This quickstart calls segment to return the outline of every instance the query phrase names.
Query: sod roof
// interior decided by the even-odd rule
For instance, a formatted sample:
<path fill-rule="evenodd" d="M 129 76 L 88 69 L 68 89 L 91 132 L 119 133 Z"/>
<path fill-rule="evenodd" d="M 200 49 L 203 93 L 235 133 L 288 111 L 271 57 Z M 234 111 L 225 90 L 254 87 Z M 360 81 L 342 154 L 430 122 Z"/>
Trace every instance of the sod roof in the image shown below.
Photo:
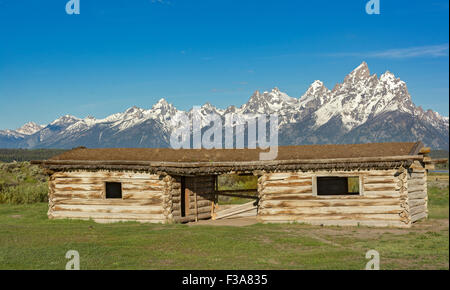
<path fill-rule="evenodd" d="M 257 149 L 177 149 L 162 148 L 158 149 L 150 148 L 105 148 L 91 149 L 80 147 L 66 152 L 52 158 L 48 161 L 139 161 L 162 162 L 240 162 L 259 161 L 259 154 L 263 150 Z M 352 158 L 395 156 L 413 155 L 417 154 L 419 149 L 423 146 L 421 142 L 397 142 L 395 143 L 377 143 L 357 144 L 335 145 L 311 145 L 289 146 L 279 146 L 276 160 L 302 160 L 325 159 Z"/>

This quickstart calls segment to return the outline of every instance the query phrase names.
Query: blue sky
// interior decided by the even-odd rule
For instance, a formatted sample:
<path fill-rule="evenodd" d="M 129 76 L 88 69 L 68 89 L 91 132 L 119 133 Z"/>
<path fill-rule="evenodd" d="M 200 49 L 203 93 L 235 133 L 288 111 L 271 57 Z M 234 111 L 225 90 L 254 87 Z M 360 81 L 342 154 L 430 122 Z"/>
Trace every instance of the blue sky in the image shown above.
<path fill-rule="evenodd" d="M 448 116 L 449 96 L 449 65 L 448 50 L 449 8 L 448 1 L 380 0 L 381 15 L 368 15 L 365 11 L 366 0 L 327 1 L 245 0 L 80 0 L 80 15 L 67 15 L 65 11 L 66 0 L 0 0 L 0 129 L 15 128 L 28 121 L 45 124 L 64 114 L 70 114 L 80 117 L 91 115 L 100 118 L 126 109 L 134 105 L 149 109 L 162 96 L 182 110 L 208 102 L 220 107 L 244 104 L 255 90 L 268 90 L 276 86 L 294 97 L 300 97 L 314 80 L 321 79 L 330 89 L 364 59 L 373 73 L 381 74 L 388 69 L 406 82 L 415 103 Z"/>

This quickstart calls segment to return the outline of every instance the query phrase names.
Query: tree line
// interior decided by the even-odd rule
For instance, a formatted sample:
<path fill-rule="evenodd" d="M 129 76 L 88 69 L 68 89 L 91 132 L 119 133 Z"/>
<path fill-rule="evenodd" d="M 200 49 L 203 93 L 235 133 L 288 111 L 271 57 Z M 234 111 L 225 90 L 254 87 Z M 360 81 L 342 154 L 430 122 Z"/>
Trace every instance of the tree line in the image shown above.
<path fill-rule="evenodd" d="M 43 160 L 48 159 L 54 156 L 62 153 L 68 150 L 64 149 L 0 149 L 0 162 L 11 162 L 16 161 L 18 162 L 36 160 Z"/>

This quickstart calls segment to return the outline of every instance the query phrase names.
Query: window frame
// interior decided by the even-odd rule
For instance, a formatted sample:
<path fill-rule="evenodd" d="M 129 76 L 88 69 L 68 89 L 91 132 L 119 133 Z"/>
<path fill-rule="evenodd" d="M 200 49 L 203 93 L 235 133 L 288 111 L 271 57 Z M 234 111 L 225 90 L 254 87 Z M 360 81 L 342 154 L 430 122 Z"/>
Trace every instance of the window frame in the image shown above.
<path fill-rule="evenodd" d="M 322 174 L 314 175 L 312 178 L 312 182 L 313 196 L 315 196 L 319 198 L 326 198 L 333 197 L 337 198 L 342 197 L 348 197 L 352 196 L 356 197 L 360 196 L 364 196 L 364 175 L 360 174 L 354 174 L 350 173 L 346 174 L 341 173 L 337 173 L 335 174 L 331 173 L 329 174 Z M 318 195 L 318 191 L 317 186 L 318 188 L 317 178 L 319 177 L 339 177 L 343 178 L 358 177 L 359 179 L 359 193 L 357 194 L 352 194 L 332 195 Z"/>

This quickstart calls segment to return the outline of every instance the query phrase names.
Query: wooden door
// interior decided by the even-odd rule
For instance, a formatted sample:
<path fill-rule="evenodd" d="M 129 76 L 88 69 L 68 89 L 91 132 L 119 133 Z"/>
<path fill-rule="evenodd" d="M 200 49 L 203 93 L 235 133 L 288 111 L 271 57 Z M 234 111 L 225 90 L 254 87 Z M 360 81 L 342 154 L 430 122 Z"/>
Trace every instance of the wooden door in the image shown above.
<path fill-rule="evenodd" d="M 190 208 L 190 196 L 192 195 L 192 191 L 187 188 L 185 188 L 184 197 L 185 202 L 184 205 L 185 216 L 189 216 L 190 212 L 189 210 Z"/>

